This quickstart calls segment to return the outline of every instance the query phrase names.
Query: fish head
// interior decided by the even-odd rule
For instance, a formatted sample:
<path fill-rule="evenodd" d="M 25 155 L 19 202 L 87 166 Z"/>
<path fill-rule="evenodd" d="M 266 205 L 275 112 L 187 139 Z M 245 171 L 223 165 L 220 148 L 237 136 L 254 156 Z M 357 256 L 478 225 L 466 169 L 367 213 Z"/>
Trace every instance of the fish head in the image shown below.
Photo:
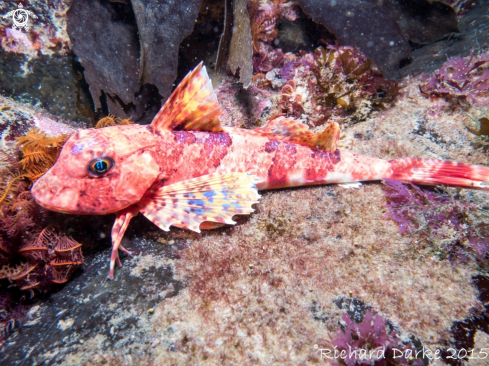
<path fill-rule="evenodd" d="M 66 142 L 54 166 L 35 182 L 31 190 L 34 198 L 42 206 L 50 210 L 67 213 L 100 215 L 116 212 L 140 201 L 144 194 L 153 183 L 159 173 L 159 168 L 148 149 L 144 147 L 144 139 L 140 137 L 143 126 L 130 125 L 95 129 L 78 130 Z"/>

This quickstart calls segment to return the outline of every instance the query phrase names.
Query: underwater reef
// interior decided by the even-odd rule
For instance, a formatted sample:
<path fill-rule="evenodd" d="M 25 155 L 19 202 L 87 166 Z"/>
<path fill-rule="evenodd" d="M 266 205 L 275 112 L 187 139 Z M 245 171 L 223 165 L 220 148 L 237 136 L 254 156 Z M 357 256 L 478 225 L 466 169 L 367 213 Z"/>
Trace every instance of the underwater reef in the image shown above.
<path fill-rule="evenodd" d="M 30 192 L 30 186 L 54 164 L 64 143 L 69 135 L 50 137 L 36 128 L 32 128 L 26 135 L 16 138 L 21 158 L 19 159 L 2 151 L 0 155 L 0 280 L 6 279 L 11 283 L 8 288 L 2 282 L 0 291 L 2 298 L 0 311 L 2 315 L 0 327 L 0 341 L 25 317 L 22 299 L 26 296 L 33 298 L 36 292 L 47 292 L 55 285 L 67 282 L 75 270 L 84 263 L 80 244 L 62 232 L 48 220 L 49 213 L 36 203 Z M 14 293 L 8 289 L 15 287 L 25 294 L 16 306 L 12 298 Z"/>
<path fill-rule="evenodd" d="M 39 6 L 33 1 L 22 2 L 39 16 L 28 32 L 13 31 L 8 19 L 0 18 L 1 54 L 0 75 L 5 75 L 0 90 L 0 128 L 2 149 L 0 179 L 0 315 L 2 359 L 6 364 L 133 365 L 237 365 L 428 365 L 429 361 L 411 356 L 426 349 L 439 350 L 437 365 L 486 365 L 488 359 L 450 358 L 452 351 L 471 350 L 478 356 L 489 342 L 489 222 L 487 192 L 445 187 L 430 188 L 393 181 L 363 183 L 358 187 L 331 185 L 264 192 L 252 215 L 235 219 L 239 223 L 199 234 L 176 228 L 164 233 L 141 215 L 133 220 L 122 243 L 134 256 L 122 255 L 116 281 L 107 280 L 112 215 L 94 217 L 50 213 L 37 205 L 29 192 L 30 185 L 53 164 L 66 137 L 78 129 L 150 122 L 173 88 L 191 68 L 204 59 L 222 110 L 221 125 L 248 129 L 261 128 L 271 117 L 294 117 L 316 134 L 334 122 L 340 126 L 339 149 L 385 159 L 408 157 L 443 159 L 487 166 L 489 148 L 488 69 L 487 3 L 461 0 L 443 1 L 366 0 L 230 1 L 55 0 Z M 324 358 L 327 350 L 374 352 L 374 359 Z M 2 15 L 13 6 L 2 2 Z"/>

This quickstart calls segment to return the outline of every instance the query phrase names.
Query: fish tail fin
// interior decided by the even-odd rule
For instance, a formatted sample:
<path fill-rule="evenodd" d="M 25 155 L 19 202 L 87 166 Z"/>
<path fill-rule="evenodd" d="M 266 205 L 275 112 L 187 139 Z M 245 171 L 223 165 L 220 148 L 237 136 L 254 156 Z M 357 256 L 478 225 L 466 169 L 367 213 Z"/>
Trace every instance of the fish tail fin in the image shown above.
<path fill-rule="evenodd" d="M 390 166 L 389 172 L 385 178 L 425 185 L 436 185 L 440 184 L 450 186 L 485 190 L 489 190 L 489 167 L 469 164 L 430 159 L 426 159 L 406 158 L 406 159 L 389 160 Z"/>

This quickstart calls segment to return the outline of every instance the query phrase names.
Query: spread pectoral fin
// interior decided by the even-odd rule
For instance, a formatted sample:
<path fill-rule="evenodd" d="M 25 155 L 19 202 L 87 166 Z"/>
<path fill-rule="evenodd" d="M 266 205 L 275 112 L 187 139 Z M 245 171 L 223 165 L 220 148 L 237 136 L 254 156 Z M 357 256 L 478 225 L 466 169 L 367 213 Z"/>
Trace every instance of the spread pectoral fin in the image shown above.
<path fill-rule="evenodd" d="M 260 197 L 256 187 L 257 177 L 244 173 L 228 173 L 224 174 L 212 174 L 157 188 L 148 194 L 138 205 L 139 211 L 164 231 L 168 231 L 171 225 L 191 230 L 199 233 L 203 222 L 212 222 L 224 224 L 236 224 L 232 219 L 233 215 L 248 214 L 253 213 L 252 204 L 257 203 Z"/>

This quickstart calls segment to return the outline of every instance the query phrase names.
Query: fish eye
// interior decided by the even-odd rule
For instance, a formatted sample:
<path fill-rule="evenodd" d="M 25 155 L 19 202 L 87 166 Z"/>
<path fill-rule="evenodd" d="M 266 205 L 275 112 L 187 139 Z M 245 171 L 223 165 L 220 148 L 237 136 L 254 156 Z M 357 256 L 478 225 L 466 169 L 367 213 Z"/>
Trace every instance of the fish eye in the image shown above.
<path fill-rule="evenodd" d="M 104 158 L 100 158 L 94 159 L 89 163 L 87 169 L 90 174 L 100 177 L 104 175 L 110 171 L 113 167 L 115 165 L 114 160 L 108 157 L 102 157 Z"/>

